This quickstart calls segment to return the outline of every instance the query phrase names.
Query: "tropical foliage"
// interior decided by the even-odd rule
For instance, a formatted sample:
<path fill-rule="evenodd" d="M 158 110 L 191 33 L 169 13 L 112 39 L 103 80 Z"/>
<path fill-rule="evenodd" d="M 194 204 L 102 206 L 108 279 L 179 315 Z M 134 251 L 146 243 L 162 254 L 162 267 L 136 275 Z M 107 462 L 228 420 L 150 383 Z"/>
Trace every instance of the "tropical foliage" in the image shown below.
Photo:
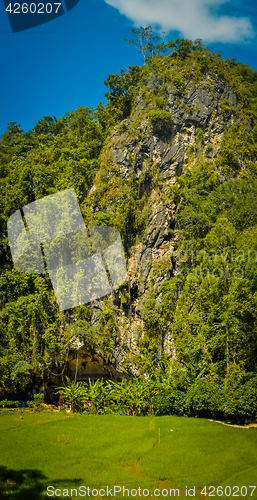
<path fill-rule="evenodd" d="M 59 310 L 48 274 L 22 274 L 13 267 L 7 233 L 7 220 L 16 210 L 40 198 L 71 187 L 75 189 L 86 225 L 112 225 L 120 231 L 127 257 L 132 246 L 141 241 L 147 228 L 153 196 L 161 196 L 164 204 L 175 211 L 176 227 L 170 230 L 170 244 L 174 246 L 176 272 L 172 274 L 170 262 L 162 264 L 167 276 L 157 294 L 154 277 L 145 285 L 136 314 L 144 324 L 136 341 L 139 352 L 128 355 L 127 372 L 132 359 L 144 375 L 144 380 L 124 381 L 120 384 L 99 382 L 84 388 L 69 381 L 64 395 L 74 409 L 82 394 L 90 404 L 88 408 L 96 413 L 116 408 L 130 414 L 157 413 L 218 414 L 248 418 L 255 416 L 257 340 L 256 290 L 257 282 L 257 167 L 257 73 L 244 64 L 221 59 L 221 53 L 213 54 L 201 41 L 177 40 L 165 43 L 152 39 L 156 44 L 147 41 L 144 66 L 131 67 L 107 78 L 107 105 L 100 103 L 94 110 L 83 106 L 59 119 L 47 116 L 41 118 L 32 130 L 25 133 L 17 123 L 10 123 L 0 142 L 0 228 L 0 383 L 3 396 L 26 390 L 36 377 L 45 382 L 50 376 L 59 377 L 65 375 L 67 359 L 76 337 L 92 352 L 97 352 L 104 363 L 115 364 L 115 346 L 124 324 L 123 308 L 127 308 L 128 324 L 135 312 L 128 285 L 103 300 L 97 314 L 88 305 L 64 312 Z M 237 107 L 233 107 L 233 123 L 228 124 L 231 114 L 231 102 L 225 99 L 219 105 L 225 124 L 225 132 L 216 155 L 213 143 L 203 141 L 204 131 L 197 127 L 194 145 L 189 146 L 187 160 L 182 173 L 171 187 L 162 179 L 156 165 L 151 170 L 146 150 L 140 177 L 135 176 L 136 158 L 127 157 L 132 168 L 128 178 L 120 176 L 111 157 L 111 134 L 118 135 L 122 145 L 123 133 L 131 143 L 143 143 L 144 136 L 158 129 L 164 138 L 164 130 L 172 130 L 173 120 L 169 112 L 168 89 L 172 85 L 181 96 L 190 77 L 194 83 L 209 87 L 208 74 L 219 75 L 237 94 Z M 176 356 L 172 363 L 165 354 L 164 339 L 167 332 L 173 337 Z M 167 374 L 169 383 L 151 378 L 154 372 Z M 189 114 L 196 110 L 186 109 Z"/>
<path fill-rule="evenodd" d="M 254 420 L 257 416 L 257 376 L 253 373 L 242 378 L 240 383 L 229 382 L 226 386 L 209 379 L 203 378 L 192 382 L 186 391 L 186 387 L 181 388 L 179 379 L 173 375 L 160 375 L 146 379 L 142 376 L 137 378 L 133 377 L 129 380 L 124 379 L 119 383 L 110 380 L 105 382 L 99 379 L 94 383 L 90 381 L 86 384 L 79 383 L 73 384 L 67 377 L 67 385 L 59 388 L 58 393 L 62 395 L 66 405 L 71 405 L 72 410 L 93 414 L 114 414 L 140 416 L 152 414 L 158 416 L 164 415 L 199 416 L 221 418 L 234 423 L 243 423 Z"/>

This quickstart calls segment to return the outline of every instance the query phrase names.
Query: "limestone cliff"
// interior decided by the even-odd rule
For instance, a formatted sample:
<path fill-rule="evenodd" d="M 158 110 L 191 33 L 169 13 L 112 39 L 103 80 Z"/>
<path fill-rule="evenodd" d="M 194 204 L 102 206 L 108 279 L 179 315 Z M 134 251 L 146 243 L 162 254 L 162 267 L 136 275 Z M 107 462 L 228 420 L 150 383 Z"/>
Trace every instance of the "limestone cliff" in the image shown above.
<path fill-rule="evenodd" d="M 237 94 L 225 79 L 216 72 L 205 74 L 201 81 L 195 82 L 193 67 L 187 78 L 182 90 L 170 82 L 165 89 L 165 100 L 162 107 L 158 107 L 166 112 L 165 118 L 151 120 L 152 101 L 147 92 L 153 90 L 157 100 L 163 88 L 163 81 L 161 77 L 156 81 L 146 78 L 140 88 L 130 117 L 114 127 L 104 151 L 101 169 L 111 186 L 119 179 L 124 183 L 133 181 L 137 187 L 137 198 L 145 198 L 144 206 L 148 209 L 144 231 L 133 246 L 127 249 L 127 281 L 120 289 L 115 297 L 109 298 L 112 304 L 116 327 L 112 332 L 113 355 L 110 359 L 115 370 L 120 373 L 140 374 L 140 339 L 144 338 L 145 324 L 141 314 L 144 302 L 149 294 L 149 288 L 153 287 L 157 306 L 162 297 L 161 286 L 166 280 L 171 280 L 179 270 L 176 261 L 177 239 L 177 206 L 170 198 L 170 189 L 177 181 L 186 164 L 191 166 L 201 158 L 214 162 L 219 170 L 217 159 L 224 133 L 233 123 L 235 111 L 237 107 Z M 109 194 L 109 187 L 103 194 L 102 177 L 98 175 L 88 197 L 88 206 L 91 212 L 111 214 L 114 200 Z M 167 323 L 163 331 L 155 357 L 160 357 L 162 352 L 166 355 L 166 359 L 171 360 L 177 355 L 171 329 Z M 99 301 L 92 309 L 93 320 L 97 320 L 99 309 L 106 307 L 106 301 Z M 220 175 L 221 183 L 224 178 Z"/>

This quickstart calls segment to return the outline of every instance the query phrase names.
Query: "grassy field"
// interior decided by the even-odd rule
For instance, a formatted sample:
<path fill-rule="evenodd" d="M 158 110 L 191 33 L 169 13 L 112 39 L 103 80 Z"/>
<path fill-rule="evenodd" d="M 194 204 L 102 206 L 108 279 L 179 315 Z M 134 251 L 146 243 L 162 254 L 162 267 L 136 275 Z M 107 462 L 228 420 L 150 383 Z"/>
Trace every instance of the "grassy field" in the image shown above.
<path fill-rule="evenodd" d="M 257 428 L 246 429 L 230 427 L 206 420 L 167 416 L 161 417 L 87 416 L 76 414 L 67 416 L 67 413 L 38 413 L 1 410 L 0 415 L 0 498 L 12 500 L 37 500 L 45 498 L 117 498 L 138 498 L 173 498 L 178 496 L 182 498 L 234 498 L 257 499 Z M 123 486 L 128 490 L 123 493 Z M 256 486 L 255 491 L 249 486 Z M 213 495 L 205 496 L 205 492 Z M 114 497 L 114 484 L 116 488 Z"/>

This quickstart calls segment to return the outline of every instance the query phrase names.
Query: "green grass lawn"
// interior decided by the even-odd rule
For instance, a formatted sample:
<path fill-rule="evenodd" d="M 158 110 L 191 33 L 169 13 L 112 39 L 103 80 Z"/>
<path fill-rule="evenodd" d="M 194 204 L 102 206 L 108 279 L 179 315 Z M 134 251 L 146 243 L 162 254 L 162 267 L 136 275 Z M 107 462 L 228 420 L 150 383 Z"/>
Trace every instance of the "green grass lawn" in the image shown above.
<path fill-rule="evenodd" d="M 109 415 L 104 416 L 72 415 L 68 417 L 66 413 L 38 413 L 1 410 L 0 415 L 0 498 L 12 500 L 30 500 L 48 498 L 88 498 L 88 492 L 84 489 L 79 490 L 79 486 L 83 485 L 90 488 L 90 498 L 114 498 L 114 484 L 129 489 L 130 498 L 174 498 L 173 488 L 179 489 L 180 498 L 189 498 L 185 491 L 196 487 L 195 491 L 190 491 L 192 498 L 203 500 L 207 497 L 201 491 L 207 485 L 206 493 L 213 491 L 208 486 L 223 486 L 219 490 L 215 490 L 210 498 L 236 498 L 257 499 L 257 428 L 244 429 L 229 427 L 208 420 L 169 416 L 159 417 L 132 417 Z M 127 493 L 123 494 L 116 489 L 115 499 L 128 498 Z M 100 495 L 95 491 L 92 497 L 92 489 L 101 490 Z M 249 486 L 256 486 L 254 493 Z M 47 486 L 53 486 L 47 493 Z M 107 493 L 107 485 L 112 494 Z"/>

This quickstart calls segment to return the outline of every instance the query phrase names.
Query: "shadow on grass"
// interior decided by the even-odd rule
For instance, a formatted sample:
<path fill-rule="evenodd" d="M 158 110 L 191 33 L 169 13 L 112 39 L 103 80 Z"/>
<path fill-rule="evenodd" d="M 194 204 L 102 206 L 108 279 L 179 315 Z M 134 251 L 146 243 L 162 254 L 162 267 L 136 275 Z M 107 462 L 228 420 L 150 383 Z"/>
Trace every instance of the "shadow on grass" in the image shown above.
<path fill-rule="evenodd" d="M 74 487 L 76 483 L 80 483 L 82 479 L 68 480 L 70 479 L 60 480 L 59 479 L 53 480 L 47 480 L 47 478 L 40 470 L 32 469 L 16 470 L 1 466 L 0 467 L 0 499 L 17 500 L 40 500 L 46 497 L 47 486 L 51 484 L 63 484 L 64 488 Z"/>

